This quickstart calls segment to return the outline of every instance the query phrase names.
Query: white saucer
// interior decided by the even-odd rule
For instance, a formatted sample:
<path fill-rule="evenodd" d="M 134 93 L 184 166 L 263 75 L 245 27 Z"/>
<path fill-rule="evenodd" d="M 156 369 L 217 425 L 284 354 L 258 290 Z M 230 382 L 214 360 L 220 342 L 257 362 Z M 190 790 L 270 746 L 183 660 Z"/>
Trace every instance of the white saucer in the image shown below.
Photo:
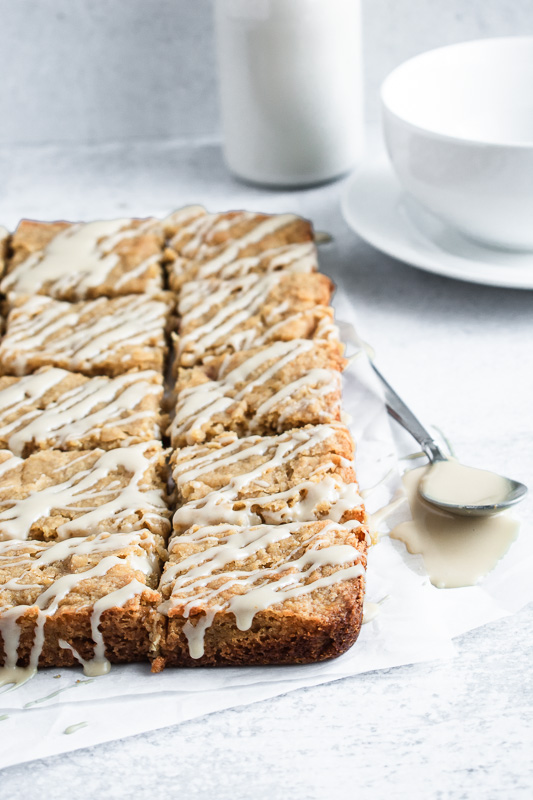
<path fill-rule="evenodd" d="M 412 266 L 455 279 L 488 285 L 520 289 L 533 289 L 533 254 L 492 249 L 470 240 L 426 211 L 404 193 L 387 159 L 383 157 L 357 172 L 348 182 L 342 194 L 341 205 L 343 215 L 348 224 L 358 235 L 381 251 Z"/>

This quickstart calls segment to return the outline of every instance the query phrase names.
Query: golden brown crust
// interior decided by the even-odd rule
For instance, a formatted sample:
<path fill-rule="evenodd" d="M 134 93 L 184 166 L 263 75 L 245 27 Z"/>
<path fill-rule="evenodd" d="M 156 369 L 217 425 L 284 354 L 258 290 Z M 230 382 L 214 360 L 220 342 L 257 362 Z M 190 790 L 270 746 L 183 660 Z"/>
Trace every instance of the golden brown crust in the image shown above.
<path fill-rule="evenodd" d="M 169 619 L 162 649 L 163 654 L 156 666 L 156 672 L 164 666 L 239 666 L 300 664 L 317 662 L 340 656 L 354 644 L 358 637 L 362 622 L 362 610 L 364 594 L 364 583 L 362 578 L 356 580 L 350 590 L 338 598 L 338 602 L 328 612 L 327 616 L 318 615 L 313 619 L 304 619 L 298 614 L 281 615 L 273 611 L 258 612 L 249 631 L 240 631 L 236 626 L 233 615 L 227 614 L 217 617 L 215 625 L 206 631 L 205 644 L 205 655 L 198 659 L 191 658 L 183 628 L 186 621 L 179 617 Z"/>
<path fill-rule="evenodd" d="M 156 610 L 161 597 L 156 591 L 146 590 L 141 597 L 128 602 L 124 607 L 110 609 L 102 613 L 100 628 L 105 644 L 105 657 L 112 663 L 128 663 L 146 660 L 155 655 L 154 642 L 161 638 L 164 627 L 164 619 Z M 91 632 L 92 606 L 78 609 L 62 608 L 53 616 L 46 620 L 44 628 L 44 643 L 39 659 L 39 668 L 80 665 L 70 649 L 59 646 L 60 639 L 70 643 L 84 660 L 89 661 L 94 657 L 94 643 Z M 37 609 L 28 609 L 20 619 L 21 638 L 18 650 L 17 666 L 27 666 L 34 641 Z M 4 644 L 0 631 L 0 665 L 4 665 L 5 655 Z"/>
<path fill-rule="evenodd" d="M 0 277 L 2 277 L 4 273 L 5 264 L 8 253 L 8 248 L 10 240 L 10 235 L 8 230 L 4 226 L 0 225 Z M 0 333 L 2 330 L 1 325 L 0 327 Z"/>

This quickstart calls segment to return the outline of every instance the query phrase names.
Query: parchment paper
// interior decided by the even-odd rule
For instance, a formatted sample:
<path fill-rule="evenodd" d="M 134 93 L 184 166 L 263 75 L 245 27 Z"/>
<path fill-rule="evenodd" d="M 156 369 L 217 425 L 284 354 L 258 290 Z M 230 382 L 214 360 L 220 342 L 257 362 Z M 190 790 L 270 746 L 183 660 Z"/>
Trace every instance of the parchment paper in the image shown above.
<path fill-rule="evenodd" d="M 513 613 L 533 599 L 533 536 L 524 523 L 519 538 L 497 568 L 476 587 L 441 591 L 430 585 L 421 557 L 409 555 L 402 544 L 387 537 L 387 531 L 396 523 L 410 517 L 406 502 L 379 526 L 382 540 L 370 550 L 367 577 L 367 600 L 380 604 L 378 616 L 363 626 L 358 642 L 348 653 L 328 663 L 290 667 L 277 667 L 169 669 L 159 675 L 151 675 L 148 665 L 114 666 L 108 675 L 88 681 L 78 669 L 46 669 L 25 685 L 0 695 L 0 767 L 48 756 L 175 724 L 226 708 L 256 702 L 294 690 L 358 674 L 417 662 L 454 657 L 454 636 Z M 416 444 L 393 436 L 380 391 L 365 354 L 355 357 L 345 375 L 344 406 L 351 418 L 349 424 L 358 445 L 357 471 L 369 511 L 373 513 L 401 492 L 400 470 L 407 464 L 400 457 L 417 450 Z M 339 317 L 351 319 L 350 306 L 339 297 L 336 303 Z M 81 723 L 87 723 L 68 734 L 66 730 Z M 403 452 L 397 452 L 398 440 Z"/>

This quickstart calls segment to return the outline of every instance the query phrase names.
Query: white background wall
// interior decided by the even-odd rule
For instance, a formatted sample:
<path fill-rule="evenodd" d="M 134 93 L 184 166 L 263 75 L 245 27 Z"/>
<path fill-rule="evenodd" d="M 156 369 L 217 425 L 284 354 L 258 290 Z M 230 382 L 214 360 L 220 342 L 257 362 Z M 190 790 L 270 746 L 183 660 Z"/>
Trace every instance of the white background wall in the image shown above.
<path fill-rule="evenodd" d="M 196 136 L 216 137 L 218 128 L 211 0 L 0 0 L 0 145 L 70 142 L 103 142 L 130 139 L 178 139 Z M 411 55 L 445 43 L 485 36 L 533 33 L 533 0 L 363 0 L 364 14 L 367 103 L 370 119 L 378 116 L 377 90 L 382 79 L 392 67 Z"/>

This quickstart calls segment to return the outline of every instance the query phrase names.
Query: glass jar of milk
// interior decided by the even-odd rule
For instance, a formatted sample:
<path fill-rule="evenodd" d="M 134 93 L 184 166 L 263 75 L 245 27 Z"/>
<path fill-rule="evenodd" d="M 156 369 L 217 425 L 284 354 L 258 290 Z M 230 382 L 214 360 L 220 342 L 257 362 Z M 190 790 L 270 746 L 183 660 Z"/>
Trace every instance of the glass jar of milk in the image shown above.
<path fill-rule="evenodd" d="M 225 159 L 231 171 L 245 180 L 272 186 L 306 186 L 334 179 L 354 167 L 363 152 L 363 119 L 360 0 L 216 0 L 216 26 L 222 123 Z"/>

